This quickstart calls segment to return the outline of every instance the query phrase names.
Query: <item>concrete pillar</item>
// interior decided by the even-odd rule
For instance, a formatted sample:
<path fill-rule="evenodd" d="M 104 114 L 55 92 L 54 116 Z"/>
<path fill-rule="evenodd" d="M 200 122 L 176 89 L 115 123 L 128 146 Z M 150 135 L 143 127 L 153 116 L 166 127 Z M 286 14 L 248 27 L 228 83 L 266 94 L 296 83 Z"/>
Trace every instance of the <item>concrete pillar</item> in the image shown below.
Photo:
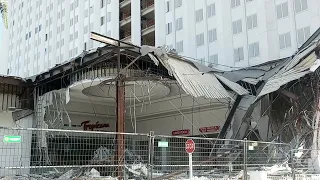
<path fill-rule="evenodd" d="M 161 46 L 166 44 L 166 31 L 165 14 L 166 14 L 165 9 L 165 1 L 161 0 L 156 0 L 154 1 L 155 5 L 155 46 Z"/>
<path fill-rule="evenodd" d="M 131 40 L 132 44 L 139 46 L 141 46 L 141 1 L 139 0 L 134 0 L 136 1 L 131 1 Z"/>

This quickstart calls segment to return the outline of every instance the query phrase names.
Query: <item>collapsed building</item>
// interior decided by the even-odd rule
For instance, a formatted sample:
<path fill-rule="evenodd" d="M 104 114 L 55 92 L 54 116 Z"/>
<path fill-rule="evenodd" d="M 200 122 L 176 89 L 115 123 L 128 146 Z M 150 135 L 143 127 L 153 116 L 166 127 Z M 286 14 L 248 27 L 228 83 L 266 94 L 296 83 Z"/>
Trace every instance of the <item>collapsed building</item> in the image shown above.
<path fill-rule="evenodd" d="M 26 139 L 23 141 L 26 151 L 20 151 L 13 154 L 18 157 L 23 155 L 24 161 L 31 166 L 54 166 L 58 167 L 73 164 L 82 165 L 100 158 L 94 156 L 93 152 L 103 152 L 107 157 L 117 154 L 117 163 L 125 164 L 131 155 L 129 149 L 134 149 L 136 145 L 148 144 L 149 139 L 134 140 L 126 138 L 124 133 L 147 134 L 151 132 L 164 135 L 161 140 L 171 141 L 167 136 L 185 136 L 241 140 L 245 138 L 252 140 L 290 144 L 291 149 L 320 149 L 318 129 L 320 116 L 319 108 L 319 84 L 320 48 L 319 39 L 320 29 L 296 53 L 290 57 L 246 68 L 225 72 L 182 57 L 165 47 L 153 47 L 145 46 L 139 47 L 94 33 L 91 37 L 107 45 L 86 51 L 70 61 L 60 64 L 49 70 L 14 85 L 19 87 L 15 89 L 13 85 L 4 85 L 2 94 L 10 93 L 15 95 L 1 100 L 14 99 L 15 104 L 7 101 L 6 107 L 0 115 L 6 115 L 4 126 L 0 131 L 4 138 L 7 128 L 16 129 L 23 128 L 32 130 L 32 134 L 25 134 Z M 81 131 L 103 131 L 120 133 L 106 138 L 98 144 L 114 144 L 109 147 L 98 147 L 95 140 L 81 139 L 88 135 Z M 210 147 L 214 149 L 209 153 L 203 153 L 204 158 L 219 157 L 219 149 L 224 150 L 223 156 L 231 156 L 233 149 L 225 151 L 225 144 L 214 141 Z M 320 154 L 311 150 L 300 152 L 314 160 L 310 165 L 314 172 L 320 171 Z M 170 161 L 170 151 L 161 150 L 163 157 L 157 160 L 159 164 Z M 78 149 L 87 149 L 76 154 L 83 157 L 75 162 L 66 151 L 75 153 Z M 77 135 L 68 135 L 59 130 L 73 130 Z M 21 162 L 17 161 L 10 166 L 17 167 L 21 166 Z M 3 144 L 3 152 L 13 149 Z M 24 174 L 35 173 L 26 168 Z M 198 152 L 203 148 L 199 143 Z M 279 149 L 279 151 L 288 151 L 289 149 Z M 158 169 L 165 171 L 165 166 Z M 15 170 L 10 174 L 18 174 Z"/>

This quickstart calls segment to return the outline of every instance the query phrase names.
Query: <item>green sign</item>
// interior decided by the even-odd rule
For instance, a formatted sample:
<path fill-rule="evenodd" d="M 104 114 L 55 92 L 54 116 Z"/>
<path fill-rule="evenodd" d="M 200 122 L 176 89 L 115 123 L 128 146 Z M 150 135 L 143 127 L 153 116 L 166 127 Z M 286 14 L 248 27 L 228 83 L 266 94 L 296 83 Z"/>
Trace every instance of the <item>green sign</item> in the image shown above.
<path fill-rule="evenodd" d="M 168 142 L 163 141 L 159 141 L 158 143 L 158 147 L 168 147 Z"/>
<path fill-rule="evenodd" d="M 20 143 L 21 141 L 21 136 L 4 136 L 3 141 L 3 142 L 8 143 Z"/>

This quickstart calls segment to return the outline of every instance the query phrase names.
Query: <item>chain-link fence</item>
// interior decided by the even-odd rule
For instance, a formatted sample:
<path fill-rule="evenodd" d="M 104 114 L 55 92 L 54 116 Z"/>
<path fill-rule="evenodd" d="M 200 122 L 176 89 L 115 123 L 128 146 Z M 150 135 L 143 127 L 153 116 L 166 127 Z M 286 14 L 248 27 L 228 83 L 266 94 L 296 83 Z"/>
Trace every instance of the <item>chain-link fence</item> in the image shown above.
<path fill-rule="evenodd" d="M 119 177 L 128 178 L 132 176 L 143 178 L 147 176 L 147 167 L 149 155 L 149 135 L 145 134 L 121 134 L 124 138 L 125 146 L 123 155 L 119 155 L 117 151 L 117 141 L 120 134 L 106 132 L 84 131 L 65 130 L 39 129 L 31 128 L 29 129 L 1 129 L 0 154 L 0 177 L 26 176 L 41 179 L 53 179 L 57 178 L 64 179 L 72 179 L 76 177 L 93 177 L 97 176 L 110 177 Z"/>
<path fill-rule="evenodd" d="M 0 128 L 0 176 L 9 179 L 15 177 L 30 179 L 70 179 L 93 178 L 97 177 L 107 179 L 153 179 L 157 180 L 170 179 L 188 179 L 189 169 L 189 160 L 185 148 L 186 141 L 191 138 L 195 144 L 195 150 L 192 155 L 193 165 L 192 164 L 194 178 L 211 179 L 257 179 L 256 177 L 265 175 L 269 179 L 320 179 L 317 175 L 319 166 L 318 150 L 307 150 L 303 149 L 291 150 L 288 144 L 238 140 L 192 137 L 178 137 L 149 134 L 120 134 L 108 132 L 43 129 L 30 128 L 26 129 Z M 119 154 L 118 141 L 119 137 L 124 138 L 123 154 Z"/>

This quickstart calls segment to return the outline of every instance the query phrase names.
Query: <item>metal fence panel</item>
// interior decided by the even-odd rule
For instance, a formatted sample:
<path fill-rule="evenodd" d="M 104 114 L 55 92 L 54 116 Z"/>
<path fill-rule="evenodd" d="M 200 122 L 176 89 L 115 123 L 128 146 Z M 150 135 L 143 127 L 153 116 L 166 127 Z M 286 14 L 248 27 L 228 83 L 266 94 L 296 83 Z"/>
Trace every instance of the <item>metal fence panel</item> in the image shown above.
<path fill-rule="evenodd" d="M 2 138 L 0 142 L 0 176 L 10 176 L 23 175 L 42 176 L 38 179 L 43 179 L 47 178 L 52 179 L 56 178 L 69 179 L 76 177 L 100 175 L 106 177 L 117 177 L 117 172 L 119 168 L 124 169 L 124 178 L 139 177 L 143 178 L 147 176 L 148 152 L 149 135 L 145 134 L 125 134 L 125 149 L 124 164 L 120 168 L 117 162 L 116 145 L 117 137 L 115 133 L 85 131 L 53 130 L 29 129 L 1 129 Z"/>
<path fill-rule="evenodd" d="M 310 177 L 311 178 L 316 177 L 320 180 L 320 176 L 317 174 L 320 174 L 320 149 L 294 149 L 292 150 L 291 151 L 292 155 L 293 167 L 293 171 L 294 175 L 304 174 L 306 177 Z"/>
<path fill-rule="evenodd" d="M 193 154 L 193 175 L 197 177 L 202 177 L 202 176 L 214 178 L 218 177 L 222 178 L 227 175 L 237 175 L 243 168 L 243 142 L 234 140 L 221 140 L 209 138 L 192 138 L 195 143 L 196 148 Z M 188 154 L 185 149 L 186 140 L 190 138 L 188 137 L 155 136 L 154 156 L 153 167 L 154 171 L 158 172 L 154 178 L 158 179 L 179 178 L 183 178 L 188 177 L 189 165 Z M 161 147 L 159 142 L 167 142 L 169 147 Z"/>
<path fill-rule="evenodd" d="M 73 179 L 83 177 L 92 177 L 97 176 L 109 179 L 148 179 L 160 180 L 169 179 L 188 179 L 189 167 L 188 154 L 185 150 L 185 144 L 188 139 L 193 139 L 196 148 L 193 154 L 193 174 L 195 178 L 215 180 L 244 179 L 254 179 L 251 172 L 262 171 L 267 172 L 268 179 L 272 180 L 289 179 L 320 179 L 318 171 L 319 167 L 319 157 L 320 150 L 312 150 L 302 149 L 292 150 L 288 144 L 238 140 L 192 137 L 186 137 L 164 136 L 151 134 L 122 134 L 125 138 L 125 147 L 124 164 L 119 165 L 117 153 L 117 133 L 105 132 L 46 129 L 30 128 L 26 129 L 14 128 L 0 128 L 0 177 L 11 177 L 15 176 L 38 179 Z M 119 170 L 122 176 L 119 178 Z"/>

